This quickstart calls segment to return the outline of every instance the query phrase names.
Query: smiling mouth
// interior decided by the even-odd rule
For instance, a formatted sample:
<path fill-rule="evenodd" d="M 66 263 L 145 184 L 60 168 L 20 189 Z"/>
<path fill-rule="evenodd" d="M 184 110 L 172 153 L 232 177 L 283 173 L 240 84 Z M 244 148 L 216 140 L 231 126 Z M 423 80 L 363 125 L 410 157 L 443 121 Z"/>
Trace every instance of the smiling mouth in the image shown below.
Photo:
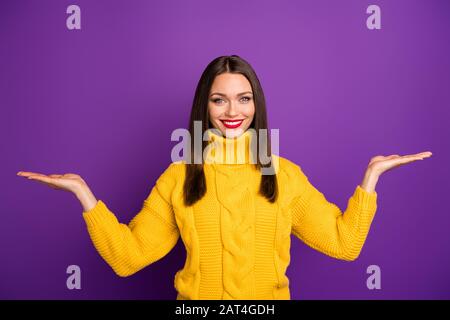
<path fill-rule="evenodd" d="M 244 120 L 245 119 L 242 119 L 238 120 L 220 120 L 224 125 L 227 128 L 232 128 L 230 129 L 236 128 L 240 126 Z"/>

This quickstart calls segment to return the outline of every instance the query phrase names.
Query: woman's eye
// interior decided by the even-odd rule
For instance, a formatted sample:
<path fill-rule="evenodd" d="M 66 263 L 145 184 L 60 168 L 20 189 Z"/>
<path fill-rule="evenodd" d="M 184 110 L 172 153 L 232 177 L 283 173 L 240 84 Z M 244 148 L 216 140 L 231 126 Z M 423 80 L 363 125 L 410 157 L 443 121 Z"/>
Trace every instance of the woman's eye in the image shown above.
<path fill-rule="evenodd" d="M 251 99 L 251 97 L 244 97 L 241 99 L 247 99 L 245 100 L 243 101 L 245 102 L 249 102 Z"/>
<path fill-rule="evenodd" d="M 211 100 L 215 103 L 218 103 L 218 101 L 224 101 L 222 99 L 218 98 L 216 99 Z"/>

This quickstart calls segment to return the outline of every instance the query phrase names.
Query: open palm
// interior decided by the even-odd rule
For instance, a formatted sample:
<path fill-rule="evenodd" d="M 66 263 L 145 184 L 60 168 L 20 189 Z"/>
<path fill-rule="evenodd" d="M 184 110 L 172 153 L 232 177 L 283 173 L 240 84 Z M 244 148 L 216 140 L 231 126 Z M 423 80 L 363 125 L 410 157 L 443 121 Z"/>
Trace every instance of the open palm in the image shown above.
<path fill-rule="evenodd" d="M 67 191 L 76 193 L 75 192 L 81 188 L 85 183 L 81 176 L 72 173 L 62 174 L 53 174 L 47 175 L 39 173 L 31 172 L 25 172 L 21 171 L 17 173 L 17 175 L 25 177 L 32 180 L 35 180 L 44 184 L 45 184 L 54 189 L 58 189 Z"/>
<path fill-rule="evenodd" d="M 392 155 L 388 156 L 376 156 L 371 159 L 368 166 L 371 170 L 379 175 L 392 169 L 399 166 L 418 160 L 423 160 L 423 159 L 431 156 L 433 154 L 428 151 L 427 152 L 423 152 L 415 154 L 401 156 L 397 154 Z"/>

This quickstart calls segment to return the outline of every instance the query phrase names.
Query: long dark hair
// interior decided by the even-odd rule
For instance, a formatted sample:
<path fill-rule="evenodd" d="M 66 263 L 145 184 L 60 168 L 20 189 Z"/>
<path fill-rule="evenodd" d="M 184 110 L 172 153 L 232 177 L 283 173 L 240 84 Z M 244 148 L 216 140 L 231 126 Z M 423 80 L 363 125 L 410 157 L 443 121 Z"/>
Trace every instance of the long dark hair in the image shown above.
<path fill-rule="evenodd" d="M 260 129 L 266 129 L 268 133 L 268 125 L 265 98 L 260 82 L 255 72 L 248 62 L 236 55 L 222 56 L 216 58 L 208 64 L 201 76 L 196 89 L 189 121 L 189 128 L 190 136 L 194 138 L 194 121 L 201 121 L 202 127 L 202 134 L 206 131 L 211 128 L 209 119 L 208 108 L 208 99 L 210 90 L 215 77 L 223 73 L 232 73 L 241 74 L 247 78 L 251 85 L 255 104 L 255 115 L 250 127 L 256 130 L 256 141 L 259 141 Z M 199 164 L 194 162 L 195 152 L 199 152 L 194 147 L 194 139 L 191 139 L 191 159 L 186 164 L 186 177 L 183 188 L 184 194 L 184 204 L 188 206 L 192 205 L 203 197 L 207 189 L 203 166 L 203 162 Z M 275 202 L 278 195 L 278 191 L 276 173 L 262 175 L 259 193 L 265 197 L 269 202 Z M 272 160 L 270 138 L 270 134 L 267 134 L 267 146 L 261 146 L 257 142 L 257 156 L 259 153 L 260 148 L 264 147 L 270 160 L 267 164 L 262 164 L 258 155 L 255 165 L 259 169 L 265 167 L 272 168 Z M 202 141 L 202 151 L 207 145 L 209 141 Z"/>

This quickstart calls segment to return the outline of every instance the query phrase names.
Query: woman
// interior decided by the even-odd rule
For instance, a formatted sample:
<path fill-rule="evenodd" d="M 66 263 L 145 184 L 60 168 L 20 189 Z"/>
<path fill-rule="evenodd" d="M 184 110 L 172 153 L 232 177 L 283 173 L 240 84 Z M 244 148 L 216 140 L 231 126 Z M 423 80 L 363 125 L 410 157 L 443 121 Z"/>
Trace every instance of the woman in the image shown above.
<path fill-rule="evenodd" d="M 311 247 L 331 257 L 350 261 L 358 258 L 377 208 L 375 186 L 381 174 L 397 166 L 431 156 L 431 152 L 403 156 L 395 155 L 373 157 L 368 164 L 362 183 L 357 185 L 344 213 L 311 184 L 300 166 L 280 156 L 271 153 L 271 140 L 259 139 L 268 128 L 264 95 L 259 81 L 252 67 L 238 55 L 217 57 L 207 66 L 200 79 L 196 90 L 189 122 L 189 131 L 194 138 L 195 123 L 200 123 L 202 131 L 207 139 L 201 143 L 200 151 L 193 138 L 183 160 L 172 162 L 160 176 L 143 204 L 141 211 L 126 225 L 120 223 L 102 200 L 97 200 L 85 181 L 77 174 L 47 175 L 30 172 L 18 172 L 20 176 L 45 183 L 54 188 L 73 192 L 81 203 L 89 234 L 98 252 L 119 276 L 129 276 L 165 256 L 176 244 L 180 235 L 187 251 L 187 256 L 184 268 L 176 273 L 174 284 L 177 291 L 177 299 L 290 299 L 289 282 L 286 272 L 290 259 L 290 234 L 292 233 Z M 270 161 L 263 161 L 258 157 L 260 150 L 267 151 L 266 156 Z M 203 161 L 194 161 L 200 155 Z M 236 148 L 241 143 L 246 148 Z"/>

